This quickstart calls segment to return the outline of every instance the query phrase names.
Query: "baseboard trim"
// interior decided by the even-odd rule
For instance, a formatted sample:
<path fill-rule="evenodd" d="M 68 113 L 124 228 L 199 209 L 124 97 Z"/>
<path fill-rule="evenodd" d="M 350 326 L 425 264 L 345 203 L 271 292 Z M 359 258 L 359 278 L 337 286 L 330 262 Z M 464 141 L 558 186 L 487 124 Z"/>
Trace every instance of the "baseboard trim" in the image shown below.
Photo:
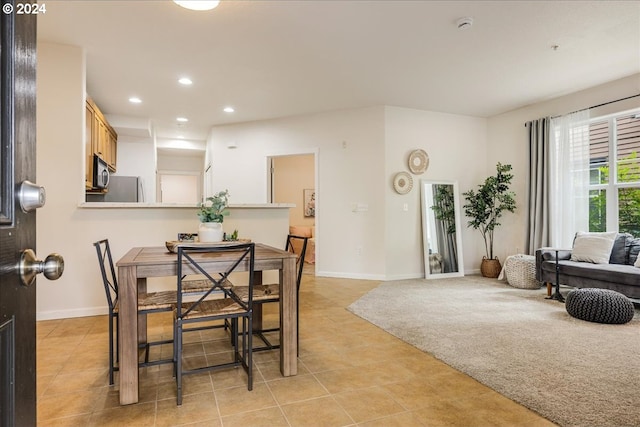
<path fill-rule="evenodd" d="M 36 313 L 36 321 L 49 320 L 53 320 L 67 318 L 87 317 L 91 316 L 104 315 L 108 314 L 108 307 L 95 307 L 91 308 L 86 308 L 66 310 L 45 311 Z"/>
<path fill-rule="evenodd" d="M 348 279 L 369 280 L 385 281 L 398 280 L 419 279 L 425 276 L 421 273 L 413 273 L 393 275 L 368 274 L 356 273 L 332 272 L 322 271 L 317 271 L 315 275 L 319 277 L 342 278 Z"/>
<path fill-rule="evenodd" d="M 384 275 L 370 274 L 350 273 L 338 272 L 316 271 L 316 276 L 320 277 L 341 278 L 349 279 L 370 280 L 375 280 L 382 281 L 387 280 Z"/>

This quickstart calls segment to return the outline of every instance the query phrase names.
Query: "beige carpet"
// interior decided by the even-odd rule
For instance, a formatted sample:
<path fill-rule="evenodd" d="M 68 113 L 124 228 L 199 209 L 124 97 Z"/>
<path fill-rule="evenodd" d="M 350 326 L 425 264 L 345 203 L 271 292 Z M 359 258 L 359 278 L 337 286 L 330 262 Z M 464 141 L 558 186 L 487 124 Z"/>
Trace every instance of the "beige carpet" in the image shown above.
<path fill-rule="evenodd" d="M 603 325 L 575 319 L 567 314 L 564 304 L 545 299 L 546 290 L 523 290 L 510 287 L 505 282 L 474 276 L 451 279 L 393 281 L 384 283 L 348 307 L 350 311 L 474 378 L 506 396 L 524 405 L 562 426 L 590 427 L 640 426 L 640 316 L 637 307 L 635 319 L 624 325 Z"/>

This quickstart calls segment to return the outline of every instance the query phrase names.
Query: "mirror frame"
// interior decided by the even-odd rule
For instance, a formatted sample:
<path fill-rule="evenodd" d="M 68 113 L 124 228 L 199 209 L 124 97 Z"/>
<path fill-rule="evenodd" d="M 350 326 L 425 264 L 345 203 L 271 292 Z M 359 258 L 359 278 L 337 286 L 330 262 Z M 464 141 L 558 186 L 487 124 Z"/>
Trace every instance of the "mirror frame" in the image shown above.
<path fill-rule="evenodd" d="M 460 214 L 461 208 L 459 198 L 458 181 L 434 180 L 421 179 L 421 196 L 422 218 L 423 244 L 424 267 L 425 271 L 425 278 L 432 279 L 464 276 L 463 247 L 462 247 Z M 435 233 L 435 231 L 429 230 L 429 225 L 428 214 L 432 211 L 431 206 L 426 206 L 430 199 L 428 192 L 433 184 L 444 185 L 453 185 L 454 207 L 454 212 L 456 232 L 455 238 L 457 251 L 458 267 L 458 271 L 446 273 L 430 273 L 429 250 L 430 233 Z"/>

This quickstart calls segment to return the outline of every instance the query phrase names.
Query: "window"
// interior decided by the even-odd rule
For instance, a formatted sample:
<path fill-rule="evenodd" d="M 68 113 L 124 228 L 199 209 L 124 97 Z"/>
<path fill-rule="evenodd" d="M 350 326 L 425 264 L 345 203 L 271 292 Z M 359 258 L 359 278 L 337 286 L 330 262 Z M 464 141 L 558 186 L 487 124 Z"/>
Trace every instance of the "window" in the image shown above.
<path fill-rule="evenodd" d="M 590 147 L 589 152 L 589 231 L 619 230 L 640 238 L 640 111 L 636 111 L 602 118 L 597 118 L 590 121 L 589 132 Z"/>

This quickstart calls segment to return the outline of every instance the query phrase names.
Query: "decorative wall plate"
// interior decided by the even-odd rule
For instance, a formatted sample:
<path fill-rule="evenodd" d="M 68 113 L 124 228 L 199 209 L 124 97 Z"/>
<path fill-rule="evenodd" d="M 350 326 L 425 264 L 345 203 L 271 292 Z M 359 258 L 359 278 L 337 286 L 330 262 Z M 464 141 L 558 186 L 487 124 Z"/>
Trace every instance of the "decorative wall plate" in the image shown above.
<path fill-rule="evenodd" d="M 393 185 L 396 192 L 400 194 L 405 194 L 409 192 L 412 188 L 413 184 L 413 180 L 411 176 L 406 172 L 398 172 L 394 177 L 393 181 Z"/>
<path fill-rule="evenodd" d="M 410 170 L 413 174 L 420 174 L 424 173 L 427 169 L 429 165 L 429 156 L 423 149 L 417 149 L 412 151 L 409 157 L 408 165 Z"/>

